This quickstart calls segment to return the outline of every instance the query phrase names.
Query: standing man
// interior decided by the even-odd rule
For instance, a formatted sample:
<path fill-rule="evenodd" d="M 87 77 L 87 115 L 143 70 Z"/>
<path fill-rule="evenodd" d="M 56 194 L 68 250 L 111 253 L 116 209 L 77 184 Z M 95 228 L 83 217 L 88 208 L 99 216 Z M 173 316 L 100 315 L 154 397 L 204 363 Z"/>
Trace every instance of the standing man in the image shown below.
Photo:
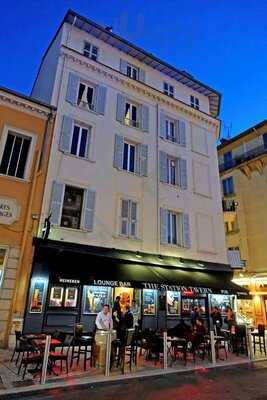
<path fill-rule="evenodd" d="M 110 312 L 110 308 L 108 304 L 105 304 L 103 307 L 102 311 L 99 312 L 96 318 L 95 324 L 96 324 L 97 329 L 101 330 L 105 330 L 105 331 L 113 329 L 113 322 L 112 317 Z"/>
<path fill-rule="evenodd" d="M 122 313 L 121 314 L 120 296 L 117 296 L 114 303 L 112 310 L 112 316 L 114 325 L 114 329 L 115 329 L 118 331 L 120 329 Z"/>

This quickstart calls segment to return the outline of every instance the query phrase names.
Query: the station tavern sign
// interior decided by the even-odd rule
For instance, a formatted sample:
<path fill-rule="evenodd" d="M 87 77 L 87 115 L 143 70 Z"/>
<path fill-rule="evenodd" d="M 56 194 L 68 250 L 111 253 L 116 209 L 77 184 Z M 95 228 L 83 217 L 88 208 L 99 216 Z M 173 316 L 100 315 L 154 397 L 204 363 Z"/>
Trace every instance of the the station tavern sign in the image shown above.
<path fill-rule="evenodd" d="M 0 197 L 0 224 L 4 224 L 9 225 L 13 224 L 19 218 L 20 208 L 17 203 L 16 199 Z"/>

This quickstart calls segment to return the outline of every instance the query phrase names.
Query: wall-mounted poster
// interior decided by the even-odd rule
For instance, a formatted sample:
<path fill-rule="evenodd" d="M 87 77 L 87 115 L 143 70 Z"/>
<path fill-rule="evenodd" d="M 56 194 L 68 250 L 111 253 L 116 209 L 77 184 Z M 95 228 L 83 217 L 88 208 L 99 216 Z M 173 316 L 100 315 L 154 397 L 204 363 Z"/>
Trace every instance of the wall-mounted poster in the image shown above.
<path fill-rule="evenodd" d="M 31 299 L 30 308 L 30 313 L 42 313 L 43 303 L 44 299 L 45 281 L 41 280 L 35 280 L 33 286 Z"/>
<path fill-rule="evenodd" d="M 176 291 L 167 291 L 167 315 L 179 315 L 180 313 L 180 292 Z"/>
<path fill-rule="evenodd" d="M 121 310 L 123 312 L 125 312 L 126 306 L 127 304 L 131 306 L 134 295 L 134 289 L 132 288 L 119 287 L 115 287 L 114 294 L 114 299 L 118 296 L 120 296 L 120 300 Z"/>
<path fill-rule="evenodd" d="M 62 307 L 63 297 L 63 291 L 64 291 L 63 287 L 59 286 L 53 286 L 51 289 L 50 295 L 49 306 L 52 307 Z"/>
<path fill-rule="evenodd" d="M 143 314 L 146 315 L 155 315 L 156 311 L 156 290 L 150 289 L 144 289 L 143 292 Z"/>
<path fill-rule="evenodd" d="M 231 307 L 231 297 L 228 295 L 212 294 L 210 296 L 211 312 L 214 307 L 218 307 L 221 312 L 224 315 L 226 313 L 226 309 L 227 307 Z"/>
<path fill-rule="evenodd" d="M 111 305 L 112 303 L 112 288 L 103 286 L 84 286 L 84 311 L 83 309 L 84 314 L 95 314 L 101 311 L 104 304 L 108 304 Z"/>
<path fill-rule="evenodd" d="M 78 289 L 75 287 L 67 287 L 65 290 L 65 296 L 64 307 L 76 307 L 77 303 L 77 301 Z"/>

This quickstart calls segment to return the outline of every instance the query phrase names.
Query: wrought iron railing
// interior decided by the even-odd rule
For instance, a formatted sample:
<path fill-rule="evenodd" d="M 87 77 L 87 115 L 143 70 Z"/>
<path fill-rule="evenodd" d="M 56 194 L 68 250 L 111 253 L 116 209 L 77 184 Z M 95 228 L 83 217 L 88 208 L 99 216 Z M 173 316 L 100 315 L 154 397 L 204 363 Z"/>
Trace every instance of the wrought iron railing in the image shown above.
<path fill-rule="evenodd" d="M 235 200 L 222 200 L 222 205 L 224 213 L 225 212 L 232 212 L 236 211 L 236 208 L 238 204 Z"/>
<path fill-rule="evenodd" d="M 238 156 L 237 156 L 231 160 L 229 160 L 220 164 L 219 165 L 219 171 L 222 172 L 237 166 L 243 163 L 259 156 L 263 154 L 267 154 L 267 146 L 263 145 L 261 145 L 242 154 Z"/>

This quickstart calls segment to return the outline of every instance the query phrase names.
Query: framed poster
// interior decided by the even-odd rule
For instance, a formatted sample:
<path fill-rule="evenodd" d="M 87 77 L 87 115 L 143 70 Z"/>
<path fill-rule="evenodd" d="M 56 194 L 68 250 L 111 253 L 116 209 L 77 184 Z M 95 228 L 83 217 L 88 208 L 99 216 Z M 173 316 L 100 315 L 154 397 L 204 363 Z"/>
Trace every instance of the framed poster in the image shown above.
<path fill-rule="evenodd" d="M 132 301 L 134 297 L 134 289 L 132 288 L 119 287 L 115 287 L 114 294 L 114 301 L 117 296 L 120 296 L 120 299 L 121 311 L 124 312 L 127 304 L 132 305 Z"/>
<path fill-rule="evenodd" d="M 77 306 L 77 302 L 78 290 L 76 287 L 67 287 L 65 290 L 65 296 L 64 307 L 69 308 L 73 308 Z"/>
<path fill-rule="evenodd" d="M 156 290 L 152 289 L 143 289 L 143 314 L 146 315 L 155 315 L 156 311 Z"/>
<path fill-rule="evenodd" d="M 44 297 L 45 283 L 45 281 L 41 280 L 35 280 L 33 286 L 31 298 L 30 307 L 30 313 L 42 313 Z"/>
<path fill-rule="evenodd" d="M 60 286 L 55 286 L 51 287 L 51 288 L 49 304 L 50 307 L 62 307 L 63 300 L 63 296 L 64 288 Z"/>
<path fill-rule="evenodd" d="M 112 289 L 111 287 L 99 286 L 84 286 L 84 302 L 83 313 L 86 314 L 95 314 L 101 311 L 104 304 L 108 304 L 111 305 L 112 303 Z"/>
<path fill-rule="evenodd" d="M 179 315 L 180 313 L 180 292 L 176 291 L 167 291 L 167 299 L 166 303 L 167 307 L 167 315 Z"/>

